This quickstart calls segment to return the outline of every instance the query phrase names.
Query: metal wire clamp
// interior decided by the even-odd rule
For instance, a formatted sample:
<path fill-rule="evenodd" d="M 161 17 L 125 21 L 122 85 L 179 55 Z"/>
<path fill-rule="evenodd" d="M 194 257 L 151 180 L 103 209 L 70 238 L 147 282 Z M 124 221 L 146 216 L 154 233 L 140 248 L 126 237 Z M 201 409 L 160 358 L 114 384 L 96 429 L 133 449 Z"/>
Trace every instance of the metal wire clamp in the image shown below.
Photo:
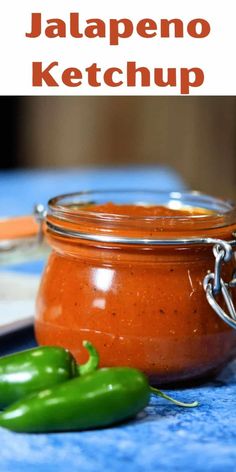
<path fill-rule="evenodd" d="M 203 283 L 203 287 L 206 293 L 206 297 L 209 304 L 222 320 L 226 322 L 232 328 L 236 329 L 236 311 L 233 302 L 231 292 L 231 288 L 236 288 L 236 268 L 233 272 L 231 281 L 227 283 L 222 280 L 221 274 L 223 262 L 224 263 L 231 261 L 234 256 L 233 249 L 231 244 L 225 241 L 221 241 L 213 246 L 213 252 L 215 259 L 215 267 L 214 272 L 210 273 L 210 271 L 205 277 Z M 222 294 L 224 300 L 228 311 L 228 314 L 223 309 L 216 298 L 218 294 Z"/>

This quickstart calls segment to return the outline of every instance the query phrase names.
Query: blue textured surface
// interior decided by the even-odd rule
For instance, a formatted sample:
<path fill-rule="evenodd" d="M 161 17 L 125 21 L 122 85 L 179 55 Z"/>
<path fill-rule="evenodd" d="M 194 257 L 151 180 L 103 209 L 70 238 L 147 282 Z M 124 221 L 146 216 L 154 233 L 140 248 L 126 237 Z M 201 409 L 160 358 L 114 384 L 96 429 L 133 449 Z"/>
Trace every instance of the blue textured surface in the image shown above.
<path fill-rule="evenodd" d="M 31 435 L 17 434 L 1 429 L 0 434 L 0 472 L 55 472 L 75 471 L 90 472 L 109 470 L 113 472 L 119 472 L 123 469 L 128 472 L 147 472 L 155 470 L 166 471 L 227 472 L 236 470 L 236 410 L 235 406 L 236 388 L 236 360 L 214 380 L 196 387 L 168 392 L 177 398 L 187 401 L 199 400 L 201 404 L 197 409 L 183 409 L 168 403 L 162 399 L 152 396 L 149 406 L 134 420 L 118 426 L 97 431 Z M 28 348 L 35 345 L 32 330 L 26 330 L 16 336 L 6 337 L 1 346 L 1 354 L 8 354 L 17 350 Z"/>
<path fill-rule="evenodd" d="M 39 203 L 46 204 L 48 199 L 54 196 L 66 193 L 90 190 L 113 189 L 139 189 L 170 190 L 170 191 L 183 189 L 184 185 L 182 179 L 173 171 L 165 167 L 141 167 L 114 168 L 70 169 L 39 171 L 28 170 L 11 172 L 7 171 L 0 172 L 0 216 L 27 214 L 31 212 L 34 204 Z"/>
<path fill-rule="evenodd" d="M 175 172 L 168 168 L 164 167 L 141 167 L 111 168 L 95 168 L 89 169 L 83 168 L 54 170 L 36 170 L 4 171 L 0 172 L 0 217 L 11 216 L 18 216 L 32 213 L 35 204 L 40 203 L 46 205 L 48 200 L 57 195 L 74 192 L 90 190 L 115 189 L 150 189 L 164 191 L 183 190 L 185 186 L 182 180 Z M 11 270 L 18 271 L 24 271 L 30 273 L 40 273 L 43 267 L 43 263 L 39 261 L 22 265 L 11 266 Z"/>
<path fill-rule="evenodd" d="M 91 472 L 108 470 L 115 472 L 122 470 L 129 472 L 150 471 L 156 470 L 165 471 L 201 471 L 228 472 L 236 469 L 236 361 L 224 370 L 215 380 L 196 387 L 170 392 L 177 398 L 187 401 L 199 400 L 202 404 L 196 409 L 182 409 L 172 405 L 161 399 L 152 398 L 149 406 L 138 418 L 125 424 L 100 431 L 92 431 L 76 433 L 42 435 L 22 435 L 0 430 L 0 472 L 48 472 L 55 471 L 60 472 L 71 471 Z M 44 201 L 54 194 L 86 188 L 103 188 L 108 186 L 125 187 L 137 186 L 158 188 L 179 189 L 183 187 L 182 181 L 166 169 L 146 169 L 125 170 L 101 170 L 54 173 L 26 173 L 0 174 L 0 214 L 18 214 L 31 211 L 32 204 L 38 201 Z M 1 338 L 0 353 L 5 354 L 35 345 L 32 330 L 26 330 L 11 336 Z M 23 270 L 39 271 L 41 267 L 26 265 Z"/>

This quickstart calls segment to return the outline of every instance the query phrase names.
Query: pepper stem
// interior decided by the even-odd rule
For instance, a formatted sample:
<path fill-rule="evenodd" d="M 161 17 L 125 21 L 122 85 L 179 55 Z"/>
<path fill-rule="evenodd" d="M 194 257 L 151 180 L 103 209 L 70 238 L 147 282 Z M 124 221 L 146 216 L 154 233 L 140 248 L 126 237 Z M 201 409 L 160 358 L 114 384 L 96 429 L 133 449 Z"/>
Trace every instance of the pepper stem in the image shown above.
<path fill-rule="evenodd" d="M 87 350 L 89 354 L 89 358 L 87 362 L 86 363 L 81 365 L 77 365 L 77 375 L 80 376 L 90 373 L 97 369 L 99 362 L 99 355 L 97 351 L 93 345 L 88 341 L 84 340 L 82 344 Z"/>
<path fill-rule="evenodd" d="M 191 403 L 185 403 L 174 399 L 161 391 L 160 390 L 150 386 L 151 393 L 152 393 L 157 396 L 161 397 L 169 401 L 178 406 L 183 407 L 191 408 L 195 407 L 199 405 L 199 401 L 195 401 Z"/>

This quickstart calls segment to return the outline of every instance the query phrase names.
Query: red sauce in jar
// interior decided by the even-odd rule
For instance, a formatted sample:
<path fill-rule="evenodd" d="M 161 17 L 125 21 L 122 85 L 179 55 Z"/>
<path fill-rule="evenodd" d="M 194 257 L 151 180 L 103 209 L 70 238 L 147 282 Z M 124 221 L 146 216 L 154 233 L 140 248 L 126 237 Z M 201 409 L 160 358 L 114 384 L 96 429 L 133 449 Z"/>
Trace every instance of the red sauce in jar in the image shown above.
<path fill-rule="evenodd" d="M 166 216 L 174 218 L 178 216 L 194 216 L 207 214 L 205 210 L 204 212 L 200 207 L 199 209 L 190 207 L 184 209 L 182 208 L 177 210 L 166 206 L 156 205 L 150 205 L 138 204 L 134 205 L 124 204 L 115 204 L 111 202 L 106 202 L 108 203 L 97 205 L 85 205 L 84 210 L 93 212 L 98 213 L 119 215 L 133 217 L 164 217 Z M 208 212 L 208 213 L 212 214 L 212 212 Z"/>
<path fill-rule="evenodd" d="M 82 339 L 89 339 L 99 351 L 102 366 L 128 365 L 140 368 L 149 376 L 152 382 L 161 384 L 203 376 L 219 368 L 236 354 L 236 332 L 225 324 L 212 309 L 207 302 L 202 283 L 208 270 L 214 271 L 214 259 L 211 246 L 153 246 L 146 244 L 135 245 L 94 241 L 57 234 L 49 227 L 47 237 L 53 250 L 44 273 L 37 301 L 37 313 L 35 325 L 36 335 L 39 343 L 63 346 L 71 350 L 80 362 L 84 361 L 86 355 L 81 347 Z M 186 207 L 176 210 L 165 206 L 136 204 L 120 205 L 108 202 L 104 204 L 89 204 L 78 208 L 80 219 L 76 220 L 77 206 L 69 206 L 70 218 L 60 220 L 59 224 L 69 231 L 79 227 L 80 232 L 87 234 L 128 236 L 144 238 L 174 238 L 183 236 L 208 236 L 226 239 L 232 238 L 233 225 L 216 225 L 214 212 L 196 207 Z M 233 260 L 222 269 L 225 280 L 230 280 L 234 264 Z M 48 215 L 49 223 L 58 223 L 57 217 Z M 140 218 L 145 218 L 145 224 L 141 224 Z M 209 219 L 213 222 L 210 226 Z"/>

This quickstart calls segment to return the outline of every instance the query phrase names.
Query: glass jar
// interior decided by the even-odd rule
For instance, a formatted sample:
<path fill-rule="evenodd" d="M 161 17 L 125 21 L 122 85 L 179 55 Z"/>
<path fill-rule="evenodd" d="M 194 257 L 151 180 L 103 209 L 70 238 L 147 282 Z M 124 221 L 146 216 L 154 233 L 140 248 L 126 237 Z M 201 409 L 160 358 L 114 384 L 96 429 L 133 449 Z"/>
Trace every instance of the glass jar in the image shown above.
<path fill-rule="evenodd" d="M 35 330 L 39 344 L 52 344 L 66 347 L 83 363 L 85 355 L 81 342 L 84 338 L 90 340 L 100 352 L 100 366 L 129 365 L 143 370 L 153 383 L 161 384 L 202 377 L 218 370 L 236 354 L 236 332 L 232 327 L 234 323 L 235 280 L 233 274 L 235 263 L 233 248 L 235 244 L 236 210 L 233 203 L 197 193 L 164 193 L 144 191 L 108 191 L 80 193 L 57 197 L 50 200 L 46 220 L 46 236 L 52 251 L 45 269 L 37 299 Z M 140 216 L 129 214 L 113 214 L 96 211 L 96 206 L 108 202 L 133 205 L 162 205 L 174 209 L 192 209 L 188 215 Z"/>

